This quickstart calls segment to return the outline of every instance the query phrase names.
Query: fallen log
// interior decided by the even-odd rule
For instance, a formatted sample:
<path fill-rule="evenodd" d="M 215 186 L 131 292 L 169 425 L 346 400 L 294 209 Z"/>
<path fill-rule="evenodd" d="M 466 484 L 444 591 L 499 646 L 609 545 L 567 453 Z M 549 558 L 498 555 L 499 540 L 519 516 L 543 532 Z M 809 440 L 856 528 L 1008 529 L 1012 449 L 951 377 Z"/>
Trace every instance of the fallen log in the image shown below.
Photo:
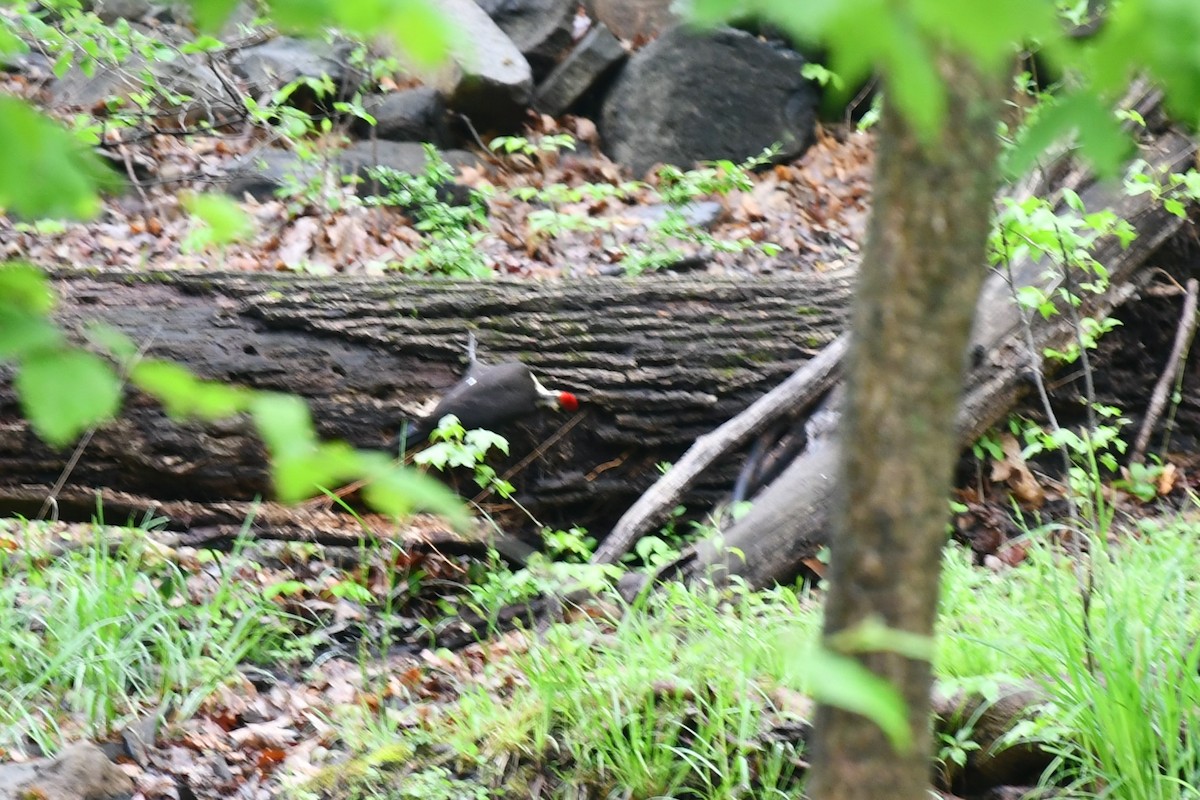
<path fill-rule="evenodd" d="M 459 380 L 468 328 L 475 331 L 483 361 L 521 358 L 548 384 L 570 389 L 582 399 L 584 420 L 544 414 L 503 432 L 513 440 L 512 458 L 497 467 L 502 474 L 565 424 L 573 426 L 513 478 L 520 500 L 548 524 L 586 524 L 599 533 L 657 476 L 657 464 L 675 459 L 694 439 L 746 407 L 834 339 L 842 329 L 853 280 L 849 273 L 793 275 L 757 279 L 664 277 L 545 283 L 506 281 L 471 283 L 403 278 L 313 278 L 289 275 L 61 272 L 55 275 L 58 323 L 75 332 L 94 320 L 118 329 L 153 356 L 178 361 L 203 377 L 302 395 L 310 402 L 320 434 L 362 447 L 384 447 L 403 418 L 419 415 L 428 401 Z M 239 523 L 253 499 L 270 494 L 264 451 L 244 419 L 210 425 L 173 423 L 150 399 L 130 391 L 121 417 L 97 429 L 59 499 L 63 518 L 87 518 L 100 500 L 110 521 L 142 516 L 150 506 L 175 515 L 184 527 Z M 0 366 L 0 513 L 34 515 L 70 457 L 35 440 L 12 393 L 11 368 Z M 737 467 L 731 464 L 700 481 L 687 500 L 699 509 L 728 488 Z"/>

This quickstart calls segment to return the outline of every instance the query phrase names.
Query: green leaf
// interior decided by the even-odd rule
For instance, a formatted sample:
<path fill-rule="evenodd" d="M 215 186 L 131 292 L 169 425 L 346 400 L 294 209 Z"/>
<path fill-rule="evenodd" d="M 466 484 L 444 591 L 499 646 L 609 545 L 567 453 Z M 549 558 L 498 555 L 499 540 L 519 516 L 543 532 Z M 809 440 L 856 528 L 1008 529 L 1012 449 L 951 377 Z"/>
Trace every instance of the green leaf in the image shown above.
<path fill-rule="evenodd" d="M 37 315 L 44 315 L 54 307 L 55 295 L 45 275 L 38 269 L 31 265 L 14 262 L 0 265 L 0 307 L 6 306 Z"/>
<path fill-rule="evenodd" d="M 365 470 L 363 455 L 344 442 L 319 442 L 316 438 L 308 407 L 303 400 L 295 396 L 261 392 L 254 395 L 250 403 L 250 409 L 258 431 L 271 453 L 272 476 L 277 497 L 283 503 L 294 503 L 311 496 L 320 486 L 334 486 L 361 476 Z"/>
<path fill-rule="evenodd" d="M 127 335 L 113 327 L 97 322 L 88 322 L 86 326 L 86 333 L 88 342 L 102 349 L 119 363 L 125 364 L 130 363 L 137 357 L 139 348 Z"/>
<path fill-rule="evenodd" d="M 455 451 L 462 448 L 456 444 L 448 442 L 436 442 L 418 453 L 412 458 L 416 464 L 431 466 L 440 471 L 445 469 Z"/>
<path fill-rule="evenodd" d="M 292 580 L 293 581 L 280 581 L 264 588 L 263 593 L 263 597 L 267 599 L 272 599 L 278 596 L 284 595 L 291 596 L 301 596 L 306 592 L 308 587 L 304 582 Z"/>
<path fill-rule="evenodd" d="M 309 441 L 307 449 L 295 445 L 303 440 L 298 439 L 282 451 L 272 450 L 272 474 L 277 497 L 284 503 L 295 503 L 312 496 L 322 486 L 337 486 L 354 479 L 363 473 L 359 452 L 344 442 L 321 442 Z"/>
<path fill-rule="evenodd" d="M 274 455 L 310 456 L 316 447 L 315 433 L 307 405 L 298 397 L 274 393 L 261 392 L 255 394 L 249 406 L 261 438 Z M 325 484 L 332 482 L 320 481 Z"/>
<path fill-rule="evenodd" d="M 1127 134 L 1121 129 L 1119 121 L 1102 98 L 1092 92 L 1080 92 L 1063 97 L 1060 102 L 1042 110 L 1032 124 L 1021 132 L 1017 143 L 1009 154 L 1005 166 L 1006 172 L 1014 178 L 1024 174 L 1044 151 L 1062 137 L 1075 132 L 1083 155 L 1088 159 L 1100 175 L 1113 177 L 1131 152 L 1132 142 Z"/>
<path fill-rule="evenodd" d="M 371 506 L 382 513 L 398 518 L 405 518 L 418 509 L 442 516 L 451 522 L 458 531 L 470 530 L 472 522 L 460 499 L 440 482 L 415 470 L 388 464 L 370 475 L 370 483 L 364 488 L 364 497 Z"/>
<path fill-rule="evenodd" d="M 1115 94 L 1123 91 L 1130 75 L 1147 68 L 1156 82 L 1165 88 L 1165 103 L 1179 121 L 1194 123 L 1200 120 L 1200 55 L 1195 47 L 1200 38 L 1200 5 L 1190 0 L 1142 0 L 1138 2 L 1116 3 L 1105 16 L 1104 24 L 1088 48 L 1084 72 L 1099 90 Z"/>
<path fill-rule="evenodd" d="M 839 655 L 821 647 L 814 647 L 807 657 L 805 677 L 812 696 L 829 705 L 864 716 L 878 725 L 898 752 L 907 752 L 913 744 L 913 734 L 908 722 L 906 705 L 900 692 L 889 682 L 850 657 Z"/>
<path fill-rule="evenodd" d="M 889 98 L 894 102 L 913 130 L 927 147 L 935 143 L 947 111 L 947 95 L 943 81 L 935 66 L 933 52 L 917 32 L 903 25 L 897 25 L 891 33 L 885 55 L 886 84 Z"/>
<path fill-rule="evenodd" d="M 0 357 L 21 357 L 33 352 L 57 349 L 63 344 L 63 337 L 59 330 L 43 316 L 28 313 L 21 310 L 0 304 Z"/>
<path fill-rule="evenodd" d="M 247 390 L 217 382 L 200 379 L 183 367 L 172 362 L 156 360 L 145 360 L 134 365 L 130 373 L 131 383 L 160 401 L 171 418 L 176 419 L 198 418 L 202 420 L 213 420 L 225 418 L 248 409 L 255 395 Z"/>
<path fill-rule="evenodd" d="M 19 54 L 26 53 L 29 49 L 23 40 L 19 37 L 6 25 L 0 25 L 0 55 Z"/>
<path fill-rule="evenodd" d="M 204 223 L 204 228 L 190 235 L 186 244 L 189 249 L 200 249 L 209 245 L 219 246 L 250 238 L 255 230 L 253 220 L 237 202 L 227 196 L 210 193 L 200 194 L 191 193 L 182 196 L 182 202 L 187 211 Z"/>
<path fill-rule="evenodd" d="M 194 21 L 200 30 L 206 32 L 215 32 L 224 24 L 239 4 L 239 0 L 190 0 L 193 10 Z"/>
<path fill-rule="evenodd" d="M 688 16 L 689 20 L 701 26 L 713 26 L 726 21 L 735 13 L 745 11 L 745 4 L 736 0 L 692 0 L 687 4 Z"/>
<path fill-rule="evenodd" d="M 363 604 L 369 604 L 373 602 L 374 598 L 369 589 L 356 582 L 347 580 L 343 580 L 336 583 L 330 588 L 330 592 L 336 597 L 351 600 Z"/>
<path fill-rule="evenodd" d="M 432 0 L 276 0 L 271 3 L 271 17 L 279 27 L 299 32 L 316 33 L 330 26 L 361 35 L 388 33 L 411 60 L 420 65 L 433 66 L 441 62 L 449 51 L 454 28 Z"/>
<path fill-rule="evenodd" d="M 1187 218 L 1186 208 L 1182 202 L 1173 198 L 1163 198 L 1163 206 L 1166 211 L 1180 218 Z"/>
<path fill-rule="evenodd" d="M 828 645 L 840 653 L 860 653 L 884 651 L 897 653 L 911 659 L 931 661 L 934 651 L 932 639 L 926 636 L 888 627 L 879 618 L 871 617 L 854 626 L 844 629 L 829 637 Z"/>
<path fill-rule="evenodd" d="M 113 368 L 102 359 L 82 349 L 42 351 L 23 358 L 14 383 L 25 415 L 38 435 L 52 445 L 60 446 L 68 443 L 88 429 L 113 417 L 119 408 L 121 397 L 121 384 Z"/>
<path fill-rule="evenodd" d="M 958 52 L 972 56 L 982 69 L 994 72 L 1004 67 L 1012 60 L 1017 44 L 1050 37 L 1058 33 L 1053 4 L 1042 0 L 956 0 L 953 4 L 942 0 L 912 0 L 911 8 L 922 29 L 944 41 Z"/>
<path fill-rule="evenodd" d="M 445 14 L 440 11 L 435 4 L 426 0 L 372 0 L 368 2 L 352 3 L 343 2 L 338 4 L 340 24 L 351 30 L 382 30 L 390 34 L 409 58 L 419 65 L 430 67 L 440 64 L 450 51 L 453 41 L 453 29 Z M 370 16 L 368 12 L 371 6 L 376 4 L 382 7 L 380 16 Z"/>
<path fill-rule="evenodd" d="M 219 51 L 225 47 L 224 43 L 218 39 L 210 35 L 201 35 L 192 41 L 184 44 L 180 47 L 180 52 L 185 54 L 192 53 L 202 53 Z"/>
<path fill-rule="evenodd" d="M 483 453 L 487 453 L 491 448 L 496 448 L 506 455 L 509 453 L 509 444 L 506 438 L 491 431 L 480 429 L 474 429 L 465 434 L 465 443 Z"/>
<path fill-rule="evenodd" d="M 0 150 L 0 210 L 8 209 L 29 218 L 60 216 L 87 217 L 94 215 L 100 208 L 99 191 L 120 186 L 119 178 L 95 154 L 82 147 L 72 134 L 18 99 L 0 96 L 0 141 L 5 143 Z"/>

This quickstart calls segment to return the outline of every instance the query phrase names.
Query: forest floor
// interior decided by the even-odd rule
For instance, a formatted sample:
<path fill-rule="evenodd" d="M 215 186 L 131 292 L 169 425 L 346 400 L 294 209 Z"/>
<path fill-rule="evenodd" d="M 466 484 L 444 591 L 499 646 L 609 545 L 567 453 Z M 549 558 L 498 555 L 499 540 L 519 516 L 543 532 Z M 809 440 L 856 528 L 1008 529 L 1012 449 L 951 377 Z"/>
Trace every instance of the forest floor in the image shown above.
<path fill-rule="evenodd" d="M 513 630 L 495 617 L 515 601 L 563 586 L 552 563 L 514 572 L 502 564 L 401 550 L 365 531 L 359 548 L 245 540 L 218 552 L 176 545 L 151 518 L 131 531 L 61 523 L 0 522 L 1 617 L 19 621 L 0 637 L 0 665 L 13 653 L 26 653 L 19 669 L 0 668 L 0 756 L 19 761 L 81 737 L 106 741 L 145 798 L 380 797 L 746 797 L 793 791 L 803 769 L 808 707 L 794 654 L 819 629 L 819 604 L 808 593 L 820 581 L 819 566 L 799 588 L 755 595 L 679 590 L 664 607 L 626 609 L 602 592 L 585 602 L 567 602 Z M 561 218 L 602 219 L 603 224 L 548 234 L 536 215 L 546 204 L 519 198 L 521 188 L 620 186 L 630 178 L 597 152 L 595 127 L 586 119 L 535 119 L 524 134 L 529 141 L 569 132 L 580 149 L 512 156 L 484 153 L 455 177 L 458 184 L 487 192 L 487 223 L 478 251 L 495 274 L 540 279 L 629 272 L 630 253 L 676 246 L 675 268 L 751 275 L 765 271 L 834 269 L 857 263 L 869 209 L 873 136 L 834 125 L 801 159 L 754 172 L 749 188 L 693 197 L 694 204 L 712 204 L 711 221 L 669 241 L 654 238 L 664 199 L 653 179 L 622 198 L 568 198 L 553 209 Z M 0 259 L 19 258 L 49 268 L 291 270 L 321 274 L 382 273 L 431 245 L 402 211 L 359 204 L 352 189 L 332 178 L 278 199 L 243 203 L 255 227 L 241 242 L 204 248 L 203 223 L 187 212 L 184 198 L 231 158 L 270 145 L 263 137 L 156 137 L 123 154 L 131 172 L 145 165 L 156 177 L 108 202 L 93 222 L 24 224 L 0 218 Z M 950 553 L 949 612 L 984 621 L 975 630 L 959 615 L 943 623 L 961 636 L 939 666 L 948 682 L 1031 678 L 1037 659 L 1020 669 L 973 645 L 986 625 L 1012 641 L 1050 642 L 1062 631 L 1020 629 L 1007 616 L 1027 620 L 1048 602 L 1046 530 L 1009 512 L 1010 490 L 1018 486 L 1025 509 L 1061 507 L 1063 489 L 1022 457 L 1015 439 L 999 433 L 992 454 L 966 465 L 955 534 L 971 547 Z M 1140 517 L 1148 502 L 1185 495 L 1179 473 L 1168 465 L 1154 474 L 1118 478 L 1106 491 L 1112 507 Z M 970 740 L 942 746 L 943 784 L 955 788 Z M 1141 528 L 1169 542 L 1171 557 L 1191 565 L 1197 553 L 1169 527 Z M 462 636 L 459 619 L 481 620 L 482 635 Z M 1027 562 L 1042 582 L 1007 576 Z M 13 84 L 13 93 L 36 97 L 36 87 Z M 711 241 L 750 243 L 726 252 Z M 152 747 L 131 743 L 149 730 Z M 560 709 L 546 698 L 576 698 Z M 659 533 L 674 547 L 677 531 Z"/>

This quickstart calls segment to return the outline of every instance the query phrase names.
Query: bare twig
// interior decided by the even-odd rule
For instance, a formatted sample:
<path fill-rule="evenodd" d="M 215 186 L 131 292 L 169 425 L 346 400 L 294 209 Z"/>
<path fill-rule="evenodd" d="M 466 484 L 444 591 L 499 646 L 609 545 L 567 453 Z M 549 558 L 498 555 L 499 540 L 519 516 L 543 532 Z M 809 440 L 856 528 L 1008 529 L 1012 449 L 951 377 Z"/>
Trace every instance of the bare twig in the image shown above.
<path fill-rule="evenodd" d="M 519 462 L 511 468 L 501 477 L 502 481 L 507 481 L 524 469 L 531 462 L 542 455 L 578 424 L 579 424 L 586 415 L 585 411 L 575 415 L 567 421 L 553 434 L 535 448 Z M 485 489 L 470 502 L 475 504 L 479 503 L 494 491 L 494 487 L 490 486 Z"/>
<path fill-rule="evenodd" d="M 1017 310 L 1030 364 L 1030 371 L 1043 411 L 1052 432 L 1059 432 L 1061 427 L 1051 404 L 1040 353 L 1035 342 L 1030 310 L 1021 304 L 1009 257 L 1011 251 L 1006 233 L 1001 229 L 1001 244 L 1004 254 L 1004 274 L 1011 293 L 1014 306 Z M 1078 527 L 1079 513 L 1074 499 L 1069 492 L 1064 492 L 1069 515 L 1074 527 Z M 1064 477 L 1069 475 L 1071 463 L 1069 455 L 1064 448 L 1059 448 Z"/>
<path fill-rule="evenodd" d="M 1176 375 L 1181 368 L 1195 334 L 1197 323 L 1197 303 L 1200 292 L 1200 282 L 1193 278 L 1187 282 L 1184 304 L 1171 353 L 1152 394 L 1130 457 L 1130 463 L 1143 463 L 1150 436 L 1165 407 L 1168 396 Z"/>
<path fill-rule="evenodd" d="M 122 158 L 128 179 L 134 187 L 145 206 L 150 208 L 150 201 L 143 186 L 137 177 L 132 162 L 132 158 L 128 147 L 124 145 L 119 145 L 117 149 Z"/>

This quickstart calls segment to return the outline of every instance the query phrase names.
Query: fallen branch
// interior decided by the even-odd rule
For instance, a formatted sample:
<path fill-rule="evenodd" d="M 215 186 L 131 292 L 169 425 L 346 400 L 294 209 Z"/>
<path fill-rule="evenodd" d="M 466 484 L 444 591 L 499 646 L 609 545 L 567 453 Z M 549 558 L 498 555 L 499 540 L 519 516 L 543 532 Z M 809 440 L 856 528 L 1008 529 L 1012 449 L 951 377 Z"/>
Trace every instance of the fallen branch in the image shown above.
<path fill-rule="evenodd" d="M 1170 356 L 1151 396 L 1149 404 L 1130 457 L 1130 463 L 1139 464 L 1144 463 L 1145 454 L 1151 434 L 1165 407 L 1168 394 L 1182 365 L 1195 334 L 1197 323 L 1197 302 L 1200 291 L 1200 282 L 1192 278 L 1186 285 L 1186 294 L 1179 325 Z"/>
<path fill-rule="evenodd" d="M 742 412 L 710 433 L 699 437 L 679 461 L 630 507 L 596 551 L 593 561 L 599 563 L 616 563 L 629 549 L 636 540 L 675 507 L 697 478 L 719 459 L 747 443 L 750 439 L 783 419 L 796 417 L 813 404 L 838 378 L 849 338 L 842 335 L 780 385 L 761 397 Z"/>

